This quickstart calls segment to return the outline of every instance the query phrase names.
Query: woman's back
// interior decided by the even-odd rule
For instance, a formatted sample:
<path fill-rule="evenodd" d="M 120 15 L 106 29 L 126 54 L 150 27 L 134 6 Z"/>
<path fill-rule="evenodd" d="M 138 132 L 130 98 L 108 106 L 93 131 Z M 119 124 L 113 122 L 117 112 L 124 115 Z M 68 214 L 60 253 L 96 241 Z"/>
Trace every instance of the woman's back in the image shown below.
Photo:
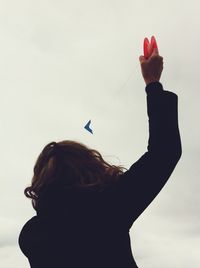
<path fill-rule="evenodd" d="M 66 196 L 61 196 L 63 189 L 59 193 L 54 191 L 54 205 L 51 204 L 51 200 L 46 199 L 46 202 L 49 202 L 48 206 L 51 206 L 51 211 L 46 210 L 44 205 L 43 210 L 39 210 L 36 215 L 28 221 L 22 229 L 19 241 L 20 246 L 23 252 L 29 259 L 32 268 L 47 267 L 69 267 L 73 268 L 84 267 L 137 267 L 133 258 L 130 243 L 129 230 L 121 226 L 119 222 L 116 222 L 115 216 L 112 212 L 112 208 L 113 204 L 111 199 L 112 195 L 108 193 L 108 189 L 104 192 L 91 192 L 77 193 L 73 196 L 69 193 L 70 189 L 66 191 Z"/>

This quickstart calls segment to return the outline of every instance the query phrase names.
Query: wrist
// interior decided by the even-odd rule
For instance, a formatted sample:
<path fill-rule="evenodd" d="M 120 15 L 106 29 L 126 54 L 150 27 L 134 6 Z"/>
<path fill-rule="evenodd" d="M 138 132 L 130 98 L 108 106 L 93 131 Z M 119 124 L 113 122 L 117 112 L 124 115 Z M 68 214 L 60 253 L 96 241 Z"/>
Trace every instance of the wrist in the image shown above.
<path fill-rule="evenodd" d="M 159 80 L 153 79 L 151 80 L 145 80 L 146 86 L 151 83 L 155 82 L 159 82 Z"/>

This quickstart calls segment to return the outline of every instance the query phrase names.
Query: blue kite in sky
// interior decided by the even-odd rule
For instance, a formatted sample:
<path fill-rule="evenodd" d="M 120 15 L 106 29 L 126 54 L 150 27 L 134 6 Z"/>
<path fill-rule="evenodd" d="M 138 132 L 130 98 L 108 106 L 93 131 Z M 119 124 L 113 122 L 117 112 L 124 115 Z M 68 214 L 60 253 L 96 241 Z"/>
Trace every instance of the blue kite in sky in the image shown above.
<path fill-rule="evenodd" d="M 91 128 L 90 129 L 91 120 L 89 120 L 87 124 L 86 124 L 84 128 L 93 134 L 93 132 Z"/>

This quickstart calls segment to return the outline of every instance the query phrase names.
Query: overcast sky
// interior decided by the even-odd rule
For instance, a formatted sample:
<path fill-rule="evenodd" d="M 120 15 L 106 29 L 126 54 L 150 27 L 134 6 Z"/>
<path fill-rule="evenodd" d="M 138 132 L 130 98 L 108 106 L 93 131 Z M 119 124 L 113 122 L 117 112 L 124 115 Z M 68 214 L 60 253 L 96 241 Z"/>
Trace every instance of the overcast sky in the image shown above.
<path fill-rule="evenodd" d="M 120 164 L 128 168 L 147 150 L 148 134 L 148 121 L 146 109 L 146 101 L 145 84 L 140 70 L 139 56 L 143 54 L 143 39 L 155 35 L 160 53 L 164 60 L 164 68 L 160 81 L 165 89 L 176 93 L 178 97 L 179 126 L 182 143 L 182 156 L 169 180 L 161 192 L 134 224 L 130 232 L 133 255 L 140 268 L 200 268 L 200 213 L 199 176 L 200 130 L 199 121 L 200 107 L 199 103 L 200 95 L 199 55 L 200 39 L 199 27 L 200 23 L 200 8 L 199 1 L 171 0 L 167 1 L 99 0 L 42 0 L 38 1 L 28 0 L 0 0 L 0 88 L 1 92 L 0 105 L 1 148 L 0 191 L 0 259 L 2 268 L 29 268 L 28 261 L 18 247 L 17 240 L 22 227 L 35 213 L 30 200 L 23 195 L 24 188 L 29 185 L 33 174 L 33 167 L 40 152 L 48 142 L 69 139 L 79 141 L 92 148 L 99 150 L 107 161 L 114 164 Z M 90 119 L 93 135 L 83 127 Z"/>

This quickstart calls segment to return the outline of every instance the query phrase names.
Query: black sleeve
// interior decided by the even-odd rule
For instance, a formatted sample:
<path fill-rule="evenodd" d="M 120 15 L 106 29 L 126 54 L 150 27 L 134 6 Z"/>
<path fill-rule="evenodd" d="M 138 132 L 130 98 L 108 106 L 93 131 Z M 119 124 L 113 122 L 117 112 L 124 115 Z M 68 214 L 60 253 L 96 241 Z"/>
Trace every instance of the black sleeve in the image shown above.
<path fill-rule="evenodd" d="M 147 151 L 122 175 L 120 180 L 114 188 L 113 196 L 116 207 L 114 208 L 117 219 L 124 226 L 124 222 L 129 229 L 142 212 L 143 212 L 158 194 L 168 180 L 181 156 L 182 152 L 181 142 L 178 124 L 178 98 L 176 94 L 172 92 L 164 90 L 161 83 L 157 82 L 153 82 L 146 86 L 147 108 L 147 112 L 149 120 L 149 137 Z"/>

